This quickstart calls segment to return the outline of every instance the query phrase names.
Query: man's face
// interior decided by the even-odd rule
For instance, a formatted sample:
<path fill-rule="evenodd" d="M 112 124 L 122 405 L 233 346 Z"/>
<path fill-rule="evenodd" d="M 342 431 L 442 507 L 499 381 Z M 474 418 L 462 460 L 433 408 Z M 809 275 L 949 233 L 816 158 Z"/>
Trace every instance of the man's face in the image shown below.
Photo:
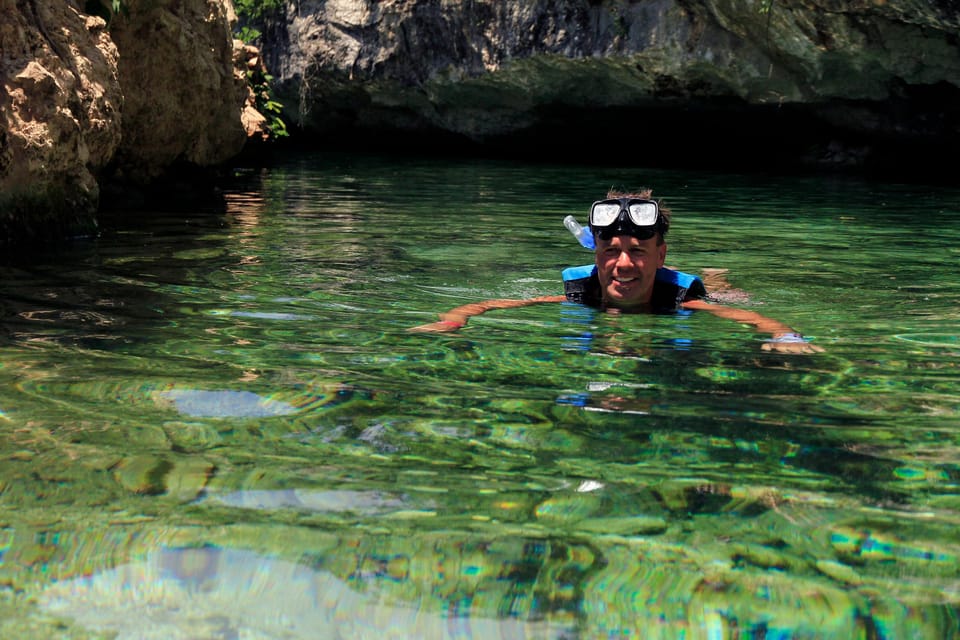
<path fill-rule="evenodd" d="M 664 265 L 667 248 L 665 243 L 657 245 L 657 235 L 645 240 L 639 240 L 633 236 L 622 235 L 606 240 L 597 237 L 595 257 L 605 304 L 612 307 L 627 309 L 640 307 L 649 304 L 652 294 L 656 270 Z"/>

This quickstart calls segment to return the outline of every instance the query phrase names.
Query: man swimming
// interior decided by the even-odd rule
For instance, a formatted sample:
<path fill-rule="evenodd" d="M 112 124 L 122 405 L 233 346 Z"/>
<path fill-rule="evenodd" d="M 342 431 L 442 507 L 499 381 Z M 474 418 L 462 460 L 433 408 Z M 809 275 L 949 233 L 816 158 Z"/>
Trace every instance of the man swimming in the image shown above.
<path fill-rule="evenodd" d="M 589 235 L 585 244 L 594 244 L 594 264 L 566 269 L 563 273 L 565 295 L 561 296 L 545 296 L 528 299 L 495 299 L 464 305 L 440 314 L 440 321 L 415 327 L 410 331 L 429 332 L 452 332 L 464 326 L 469 317 L 495 309 L 511 308 L 543 303 L 570 301 L 598 308 L 609 313 L 673 312 L 679 309 L 703 310 L 724 318 L 751 325 L 770 336 L 763 344 L 762 349 L 788 353 L 812 353 L 824 351 L 785 324 L 752 311 L 709 302 L 705 286 L 700 278 L 664 267 L 667 250 L 665 239 L 671 221 L 671 211 L 652 197 L 652 190 L 644 189 L 634 193 L 609 192 L 605 199 L 592 203 L 589 216 Z"/>

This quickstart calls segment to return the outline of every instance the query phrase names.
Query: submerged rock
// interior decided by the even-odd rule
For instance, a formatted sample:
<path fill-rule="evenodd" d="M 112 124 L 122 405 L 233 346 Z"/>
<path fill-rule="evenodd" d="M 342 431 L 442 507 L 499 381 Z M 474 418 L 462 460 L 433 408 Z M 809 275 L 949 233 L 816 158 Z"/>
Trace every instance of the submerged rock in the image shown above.
<path fill-rule="evenodd" d="M 134 494 L 145 495 L 166 495 L 180 502 L 188 502 L 196 498 L 206 485 L 214 469 L 214 465 L 205 459 L 185 456 L 181 457 L 161 456 L 149 454 L 142 454 L 125 458 L 112 469 L 116 480 L 122 487 Z"/>

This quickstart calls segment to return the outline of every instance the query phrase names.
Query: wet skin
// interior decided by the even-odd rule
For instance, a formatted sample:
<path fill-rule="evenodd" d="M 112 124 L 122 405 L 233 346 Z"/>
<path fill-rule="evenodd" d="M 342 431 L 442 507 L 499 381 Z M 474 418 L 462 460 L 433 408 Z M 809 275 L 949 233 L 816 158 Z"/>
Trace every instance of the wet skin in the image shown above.
<path fill-rule="evenodd" d="M 595 257 L 598 276 L 606 306 L 622 309 L 639 309 L 649 304 L 652 295 L 657 269 L 664 265 L 667 248 L 665 243 L 659 244 L 656 236 L 643 240 L 630 236 L 622 235 L 606 240 L 598 237 Z"/>

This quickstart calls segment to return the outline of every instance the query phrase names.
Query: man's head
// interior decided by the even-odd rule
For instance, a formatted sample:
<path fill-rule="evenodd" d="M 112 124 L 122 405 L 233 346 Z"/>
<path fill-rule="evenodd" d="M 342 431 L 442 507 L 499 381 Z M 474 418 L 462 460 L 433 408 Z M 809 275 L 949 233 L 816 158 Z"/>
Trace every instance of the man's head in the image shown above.
<path fill-rule="evenodd" d="M 591 210 L 590 224 L 595 240 L 595 258 L 604 301 L 607 306 L 625 309 L 641 308 L 650 303 L 657 269 L 664 265 L 667 248 L 664 238 L 670 224 L 670 211 L 651 199 L 651 190 L 645 189 L 635 193 L 609 192 L 606 200 L 595 203 Z"/>

